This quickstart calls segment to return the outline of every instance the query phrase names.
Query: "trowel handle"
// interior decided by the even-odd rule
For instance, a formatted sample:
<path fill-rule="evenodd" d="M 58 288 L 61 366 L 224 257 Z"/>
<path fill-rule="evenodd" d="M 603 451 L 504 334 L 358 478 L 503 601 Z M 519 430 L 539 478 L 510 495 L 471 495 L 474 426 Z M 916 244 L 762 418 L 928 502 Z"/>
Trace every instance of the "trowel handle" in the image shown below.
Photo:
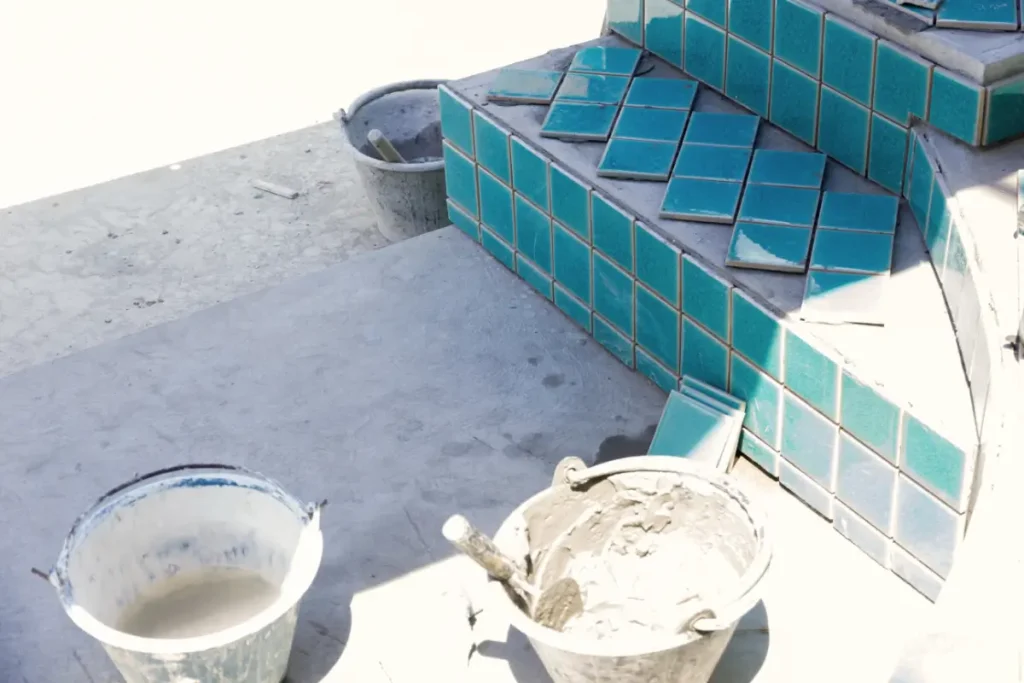
<path fill-rule="evenodd" d="M 495 546 L 492 540 L 476 528 L 463 516 L 457 514 L 451 516 L 443 526 L 442 533 L 448 541 L 486 570 L 490 576 L 503 582 L 516 581 L 518 577 L 518 573 L 514 563 Z"/>
<path fill-rule="evenodd" d="M 405 160 L 396 149 L 388 138 L 379 129 L 372 129 L 367 136 L 368 142 L 373 146 L 384 161 L 390 163 L 406 163 Z"/>

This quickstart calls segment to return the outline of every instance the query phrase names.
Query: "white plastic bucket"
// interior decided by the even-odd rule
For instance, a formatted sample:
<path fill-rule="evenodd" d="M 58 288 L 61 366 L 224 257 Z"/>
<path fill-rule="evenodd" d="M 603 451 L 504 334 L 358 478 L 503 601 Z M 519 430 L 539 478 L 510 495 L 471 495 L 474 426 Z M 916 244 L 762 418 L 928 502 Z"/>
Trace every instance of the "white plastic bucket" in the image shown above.
<path fill-rule="evenodd" d="M 219 465 L 185 465 L 142 475 L 104 495 L 76 521 L 49 576 L 69 617 L 80 629 L 101 642 L 127 683 L 279 683 L 285 676 L 295 630 L 299 602 L 316 576 L 322 558 L 323 542 L 319 524 L 320 504 L 303 505 L 270 479 L 238 467 Z M 225 623 L 217 631 L 186 637 L 149 637 L 122 630 L 122 621 L 141 599 L 174 578 L 207 576 L 211 572 L 243 572 L 268 587 L 264 601 L 237 623 Z"/>

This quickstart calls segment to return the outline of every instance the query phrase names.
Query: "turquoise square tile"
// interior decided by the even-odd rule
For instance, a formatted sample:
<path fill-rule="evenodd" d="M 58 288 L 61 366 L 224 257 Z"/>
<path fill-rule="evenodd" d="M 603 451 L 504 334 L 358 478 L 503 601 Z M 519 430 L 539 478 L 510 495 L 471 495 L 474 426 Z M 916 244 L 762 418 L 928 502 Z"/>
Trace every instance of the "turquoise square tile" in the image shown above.
<path fill-rule="evenodd" d="M 554 303 L 567 317 L 589 333 L 592 332 L 592 313 L 590 308 L 578 300 L 560 285 L 556 282 L 554 285 Z"/>
<path fill-rule="evenodd" d="M 550 103 L 564 75 L 561 71 L 503 68 L 498 73 L 487 95 L 488 99 L 492 101 L 521 103 L 526 104 L 541 104 L 545 105 Z"/>
<path fill-rule="evenodd" d="M 937 67 L 932 71 L 931 100 L 929 109 L 928 120 L 932 125 L 970 145 L 979 145 L 984 101 L 984 88 Z"/>
<path fill-rule="evenodd" d="M 947 204 L 946 194 L 936 175 L 931 196 L 931 201 L 925 238 L 931 259 L 939 276 L 943 274 L 946 258 L 946 254 L 952 222 L 952 215 Z"/>
<path fill-rule="evenodd" d="M 925 60 L 886 41 L 880 40 L 877 42 L 875 78 L 873 93 L 873 109 L 878 113 L 897 123 L 905 126 L 910 124 L 913 117 L 926 119 L 930 93 L 932 64 Z"/>
<path fill-rule="evenodd" d="M 985 110 L 984 136 L 983 144 L 991 145 L 1024 135 L 1024 77 L 1018 76 L 992 85 L 987 88 L 987 104 Z"/>
<path fill-rule="evenodd" d="M 547 273 L 551 273 L 551 218 L 516 192 L 515 199 L 515 243 L 517 250 L 523 254 Z"/>
<path fill-rule="evenodd" d="M 556 165 L 552 164 L 550 168 L 551 208 L 553 218 L 588 242 L 590 241 L 590 204 L 589 189 Z"/>
<path fill-rule="evenodd" d="M 510 134 L 479 112 L 474 110 L 474 126 L 477 160 L 480 165 L 506 184 L 511 186 Z"/>
<path fill-rule="evenodd" d="M 858 273 L 876 274 L 888 272 L 891 268 L 894 237 L 890 234 L 842 230 L 829 230 L 819 228 L 815 235 L 809 264 L 812 269 Z"/>
<path fill-rule="evenodd" d="M 449 199 L 446 201 L 449 219 L 458 228 L 476 241 L 480 241 L 480 227 L 475 218 L 470 216 L 456 204 Z"/>
<path fill-rule="evenodd" d="M 780 422 L 783 399 L 781 386 L 769 377 L 748 363 L 736 353 L 730 354 L 731 363 L 729 392 L 747 402 L 747 409 L 743 425 L 773 449 L 780 449 Z"/>
<path fill-rule="evenodd" d="M 865 106 L 870 108 L 874 78 L 876 43 L 876 36 L 843 20 L 832 14 L 828 14 L 825 19 L 822 82 Z"/>
<path fill-rule="evenodd" d="M 867 177 L 897 195 L 901 193 L 907 154 L 908 130 L 875 113 L 871 116 L 871 127 L 868 160 Z"/>
<path fill-rule="evenodd" d="M 514 250 L 508 245 L 484 227 L 481 232 L 481 244 L 491 255 L 511 271 L 515 272 L 515 257 Z"/>
<path fill-rule="evenodd" d="M 830 419 L 838 422 L 839 414 L 840 370 L 837 362 L 795 334 L 789 333 L 785 346 L 785 375 L 784 382 L 787 388 Z"/>
<path fill-rule="evenodd" d="M 900 418 L 900 409 L 872 388 L 861 382 L 844 370 L 842 381 L 840 423 L 843 428 L 874 451 L 893 463 L 896 463 Z"/>
<path fill-rule="evenodd" d="M 612 138 L 629 138 L 633 139 L 672 142 L 675 146 L 682 138 L 689 114 L 686 110 L 648 108 L 625 106 L 621 110 L 612 133 Z"/>
<path fill-rule="evenodd" d="M 516 271 L 522 279 L 539 293 L 549 300 L 553 300 L 553 280 L 544 272 L 534 264 L 529 261 L 520 254 L 516 253 Z"/>
<path fill-rule="evenodd" d="M 817 145 L 818 149 L 860 174 L 866 174 L 867 168 L 870 116 L 869 110 L 827 87 L 823 87 L 821 91 Z"/>
<path fill-rule="evenodd" d="M 588 244 L 582 241 L 571 232 L 555 221 L 554 228 L 554 275 L 558 282 L 576 297 L 589 305 L 591 301 L 591 250 Z"/>
<path fill-rule="evenodd" d="M 966 509 L 968 469 L 973 464 L 964 449 L 955 445 L 913 416 L 905 414 L 900 463 L 902 471 L 951 506 L 962 512 Z"/>
<path fill-rule="evenodd" d="M 729 354 L 728 347 L 703 328 L 684 315 L 682 319 L 681 348 L 681 373 L 707 383 L 718 389 L 727 390 L 729 375 Z"/>
<path fill-rule="evenodd" d="M 719 405 L 725 407 L 727 411 L 745 410 L 745 402 L 729 393 L 725 389 L 718 388 L 689 375 L 681 376 L 679 390 L 690 395 L 699 394 Z"/>
<path fill-rule="evenodd" d="M 760 120 L 757 116 L 746 114 L 736 114 L 705 112 L 692 112 L 684 140 L 685 143 L 728 146 L 752 149 L 756 141 Z"/>
<path fill-rule="evenodd" d="M 1019 25 L 1018 21 L 1017 8 L 1013 2 L 998 1 L 958 0 L 943 0 L 936 13 L 936 26 L 946 28 L 981 30 L 995 30 L 1016 31 Z"/>
<path fill-rule="evenodd" d="M 941 577 L 946 578 L 952 567 L 955 553 L 963 536 L 964 530 L 963 517 L 923 490 L 905 477 L 901 476 L 898 481 L 895 530 L 894 536 L 897 543 Z"/>
<path fill-rule="evenodd" d="M 673 372 L 677 372 L 679 367 L 680 331 L 679 312 L 642 285 L 636 285 L 636 343 Z"/>
<path fill-rule="evenodd" d="M 549 108 L 541 128 L 540 135 L 544 137 L 577 141 L 607 141 L 619 109 L 618 105 L 591 104 L 561 101 L 555 103 Z"/>
<path fill-rule="evenodd" d="M 944 586 L 943 579 L 898 545 L 893 544 L 890 549 L 890 566 L 894 574 L 911 586 L 929 600 L 935 603 Z"/>
<path fill-rule="evenodd" d="M 928 212 L 930 205 L 931 193 L 934 181 L 934 173 L 930 161 L 925 153 L 923 143 L 916 138 L 913 150 L 913 166 L 909 177 L 908 201 L 918 225 L 922 230 L 927 224 Z"/>
<path fill-rule="evenodd" d="M 632 274 L 634 269 L 633 218 L 615 207 L 597 193 L 591 192 L 591 203 L 593 245 L 620 266 Z"/>
<path fill-rule="evenodd" d="M 741 433 L 738 451 L 748 458 L 768 474 L 776 478 L 779 476 L 779 456 L 774 450 L 758 438 L 751 432 L 744 428 Z"/>
<path fill-rule="evenodd" d="M 606 319 L 628 337 L 632 340 L 634 332 L 634 279 L 597 252 L 593 252 L 593 292 L 594 310 Z"/>
<path fill-rule="evenodd" d="M 817 81 L 775 58 L 772 67 L 771 101 L 769 118 L 771 122 L 809 145 L 814 146 L 816 140 L 819 85 Z M 779 8 L 790 0 L 779 0 Z"/>
<path fill-rule="evenodd" d="M 820 76 L 823 28 L 825 12 L 819 9 L 795 0 L 777 0 L 774 37 L 774 56 L 816 79 Z"/>
<path fill-rule="evenodd" d="M 571 101 L 596 104 L 620 104 L 630 81 L 630 77 L 572 72 L 565 75 L 559 88 L 555 95 L 555 101 Z"/>
<path fill-rule="evenodd" d="M 734 350 L 767 372 L 775 379 L 781 381 L 783 377 L 783 355 L 785 332 L 780 320 L 735 288 L 732 291 L 732 343 Z"/>
<path fill-rule="evenodd" d="M 838 324 L 861 324 L 881 326 L 888 322 L 880 304 L 888 293 L 889 274 L 869 274 L 824 270 L 808 270 L 800 313 L 801 319 L 811 322 Z"/>
<path fill-rule="evenodd" d="M 670 175 L 677 148 L 677 142 L 662 142 L 613 137 L 606 146 L 605 151 L 598 166 L 597 174 L 602 177 L 635 180 L 667 180 Z"/>
<path fill-rule="evenodd" d="M 895 232 L 899 207 L 899 199 L 895 196 L 880 194 L 825 192 L 822 199 L 822 203 L 817 225 L 820 228 L 877 232 L 892 234 Z"/>
<path fill-rule="evenodd" d="M 798 469 L 783 458 L 780 458 L 780 472 L 779 481 L 782 486 L 804 502 L 812 509 L 828 520 L 833 519 L 834 497 L 827 491 Z"/>
<path fill-rule="evenodd" d="M 896 489 L 897 469 L 844 432 L 840 434 L 840 439 L 836 485 L 836 494 L 839 499 L 876 528 L 888 535 L 892 533 L 892 519 L 893 501 Z"/>
<path fill-rule="evenodd" d="M 609 30 L 619 35 L 638 46 L 642 46 L 644 42 L 644 9 L 643 0 L 608 0 L 606 8 L 606 15 Z"/>
<path fill-rule="evenodd" d="M 680 250 L 669 243 L 640 222 L 635 222 L 636 274 L 639 280 L 664 299 L 677 308 L 680 306 Z"/>
<path fill-rule="evenodd" d="M 762 117 L 767 117 L 769 110 L 769 89 L 771 65 L 771 59 L 768 54 L 733 36 L 729 36 L 728 42 L 725 92 L 727 96 Z"/>
<path fill-rule="evenodd" d="M 676 177 L 670 179 L 660 212 L 660 217 L 682 220 L 719 223 L 733 223 L 742 188 L 742 183 Z"/>
<path fill-rule="evenodd" d="M 684 40 L 684 60 L 687 73 L 713 88 L 720 91 L 724 90 L 726 58 L 726 34 L 723 30 L 699 18 L 691 12 L 687 12 L 685 21 Z M 724 8 L 724 0 L 698 0 L 707 4 L 719 4 Z"/>
<path fill-rule="evenodd" d="M 741 184 L 745 180 L 752 153 L 751 148 L 685 143 L 680 148 L 673 172 L 673 176 L 737 182 Z"/>
<path fill-rule="evenodd" d="M 739 220 L 800 227 L 813 227 L 817 216 L 820 192 L 815 189 L 749 184 L 745 188 L 738 216 Z"/>
<path fill-rule="evenodd" d="M 455 147 L 445 142 L 443 146 L 443 153 L 447 194 L 454 201 L 470 215 L 474 217 L 479 215 L 476 172 L 475 164 L 455 149 Z"/>
<path fill-rule="evenodd" d="M 669 393 L 675 388 L 678 382 L 677 376 L 644 351 L 641 347 L 637 346 L 635 350 L 636 370 L 665 392 Z"/>
<path fill-rule="evenodd" d="M 621 334 L 611 325 L 595 313 L 593 317 L 593 335 L 596 341 L 600 344 L 621 362 L 629 368 L 635 368 L 635 361 L 634 346 L 631 340 Z"/>
<path fill-rule="evenodd" d="M 759 149 L 755 153 L 749 179 L 749 183 L 810 188 L 818 190 L 822 186 L 827 158 L 823 154 L 811 152 L 799 152 Z"/>
<path fill-rule="evenodd" d="M 685 0 L 685 4 L 688 15 L 692 13 L 701 17 L 724 29 L 727 21 L 727 0 Z"/>
<path fill-rule="evenodd" d="M 547 160 L 532 150 L 523 142 L 513 136 L 511 145 L 512 153 L 513 189 L 520 194 L 545 211 L 549 210 L 549 165 Z"/>
<path fill-rule="evenodd" d="M 682 275 L 682 311 L 727 343 L 730 339 L 730 283 L 711 273 L 689 256 L 683 256 Z"/>
<path fill-rule="evenodd" d="M 515 244 L 515 225 L 513 205 L 513 192 L 499 180 L 479 167 L 478 175 L 481 223 L 510 244 Z"/>
<path fill-rule="evenodd" d="M 722 452 L 722 435 L 729 430 L 724 423 L 726 417 L 678 392 L 671 391 L 648 451 L 649 455 L 674 456 L 701 459 L 711 456 L 717 458 Z"/>
<path fill-rule="evenodd" d="M 589 46 L 581 49 L 576 52 L 569 66 L 570 71 L 626 76 L 632 76 L 640 60 L 642 51 L 636 48 L 609 46 Z"/>
<path fill-rule="evenodd" d="M 439 105 L 442 133 L 443 137 L 472 159 L 475 155 L 472 106 L 443 85 L 438 87 Z"/>
<path fill-rule="evenodd" d="M 683 8 L 669 0 L 645 0 L 645 48 L 674 66 L 683 69 Z"/>
<path fill-rule="evenodd" d="M 885 569 L 889 569 L 890 563 L 890 552 L 892 544 L 888 537 L 840 502 L 836 500 L 833 505 L 834 520 L 833 525 L 834 529 L 844 537 L 849 540 Z"/>
<path fill-rule="evenodd" d="M 783 272 L 803 273 L 806 269 L 812 233 L 812 229 L 736 221 L 726 258 L 726 265 L 732 267 Z"/>
<path fill-rule="evenodd" d="M 691 109 L 698 90 L 698 82 L 689 79 L 647 78 L 639 77 L 633 79 L 625 99 L 625 106 L 635 106 L 680 109 Z"/>
<path fill-rule="evenodd" d="M 785 390 L 782 424 L 781 453 L 783 458 L 797 467 L 826 490 L 833 491 L 838 437 L 838 427 L 812 408 L 789 392 Z"/>
<path fill-rule="evenodd" d="M 770 0 L 728 0 L 728 30 L 730 34 L 734 35 L 755 46 L 764 52 L 770 53 L 772 49 L 774 2 Z"/>

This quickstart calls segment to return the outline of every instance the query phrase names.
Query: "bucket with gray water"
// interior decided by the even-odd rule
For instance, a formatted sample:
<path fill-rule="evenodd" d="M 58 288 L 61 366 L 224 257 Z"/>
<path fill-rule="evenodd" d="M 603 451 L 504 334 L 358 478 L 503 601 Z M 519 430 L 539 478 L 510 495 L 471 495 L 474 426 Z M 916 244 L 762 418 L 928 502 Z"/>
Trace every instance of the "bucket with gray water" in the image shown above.
<path fill-rule="evenodd" d="M 395 242 L 449 225 L 447 210 L 441 128 L 437 87 L 444 80 L 420 80 L 390 84 L 366 93 L 355 101 L 348 110 L 342 110 L 337 114 L 342 130 L 342 143 L 351 155 L 382 235 Z M 393 163 L 382 160 L 367 138 L 373 129 L 381 131 L 407 163 Z"/>
<path fill-rule="evenodd" d="M 680 458 L 642 455 L 575 471 L 560 466 L 553 485 L 525 502 L 503 523 L 494 538 L 497 547 L 529 569 L 528 580 L 542 591 L 564 577 L 574 578 L 580 585 L 585 610 L 558 631 L 539 625 L 517 606 L 504 584 L 492 582 L 493 599 L 513 626 L 527 637 L 554 683 L 707 683 L 741 617 L 760 601 L 760 586 L 773 555 L 762 515 L 730 476 Z"/>

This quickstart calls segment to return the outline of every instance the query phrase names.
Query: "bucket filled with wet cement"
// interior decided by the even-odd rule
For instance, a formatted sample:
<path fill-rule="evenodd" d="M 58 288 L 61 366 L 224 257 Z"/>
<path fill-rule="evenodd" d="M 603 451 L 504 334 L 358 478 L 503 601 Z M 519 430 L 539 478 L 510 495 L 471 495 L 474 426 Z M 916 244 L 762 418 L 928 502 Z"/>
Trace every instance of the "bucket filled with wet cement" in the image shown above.
<path fill-rule="evenodd" d="M 49 576 L 68 615 L 77 626 L 102 644 L 127 683 L 279 683 L 285 676 L 296 625 L 299 602 L 317 574 L 324 546 L 319 523 L 320 505 L 300 503 L 272 480 L 242 468 L 220 465 L 185 465 L 140 476 L 106 494 L 76 521 Z"/>
<path fill-rule="evenodd" d="M 552 486 L 523 503 L 502 525 L 494 537 L 495 545 L 523 569 L 535 595 L 544 595 L 547 588 L 574 578 L 582 598 L 582 609 L 557 630 L 537 622 L 529 613 L 528 600 L 504 583 L 492 583 L 495 600 L 515 628 L 526 635 L 554 683 L 707 683 L 741 617 L 760 601 L 760 587 L 773 555 L 763 517 L 731 476 L 676 457 L 644 456 L 618 460 L 587 469 L 578 459 L 568 459 L 559 466 Z"/>

